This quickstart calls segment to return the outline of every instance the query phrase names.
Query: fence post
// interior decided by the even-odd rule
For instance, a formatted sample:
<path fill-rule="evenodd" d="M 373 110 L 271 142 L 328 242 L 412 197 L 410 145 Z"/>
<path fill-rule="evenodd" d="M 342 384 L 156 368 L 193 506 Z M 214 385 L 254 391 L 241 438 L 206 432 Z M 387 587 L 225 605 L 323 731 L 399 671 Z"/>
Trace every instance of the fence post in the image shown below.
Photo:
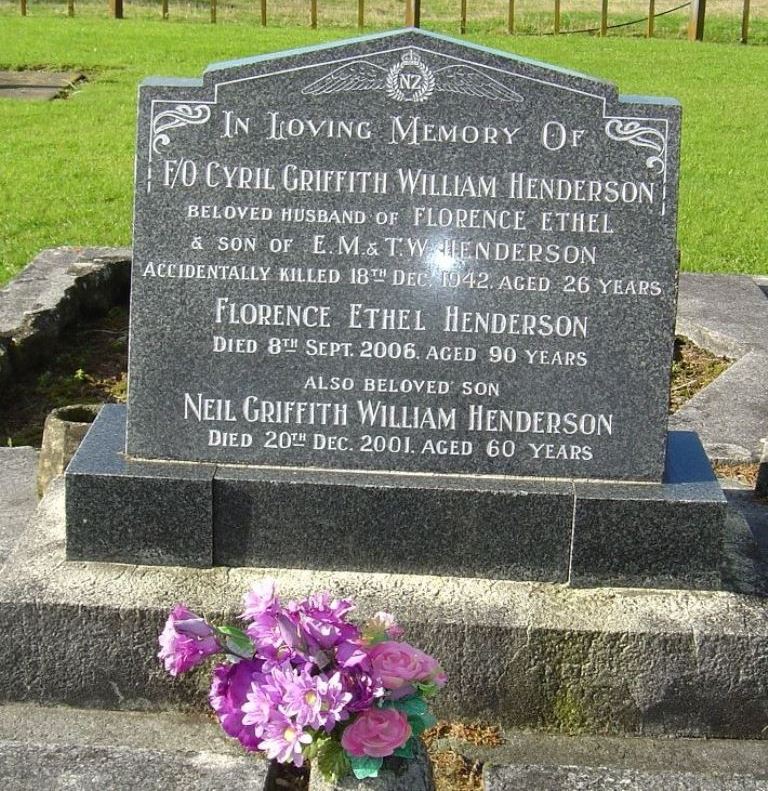
<path fill-rule="evenodd" d="M 261 25 L 266 28 L 267 25 L 267 0 L 261 0 Z"/>
<path fill-rule="evenodd" d="M 600 32 L 600 36 L 603 37 L 607 36 L 608 24 L 608 0 L 602 0 L 601 13 Z"/>
<path fill-rule="evenodd" d="M 123 19 L 123 0 L 110 0 L 109 6 L 110 10 L 110 14 L 113 18 L 118 19 Z"/>
<path fill-rule="evenodd" d="M 560 32 L 561 18 L 561 0 L 555 0 L 554 7 L 554 34 L 558 36 Z"/>
<path fill-rule="evenodd" d="M 460 23 L 460 34 L 465 36 L 466 32 L 467 12 L 467 0 L 461 0 Z"/>
<path fill-rule="evenodd" d="M 311 0 L 310 6 L 311 24 L 312 29 L 317 29 L 317 0 Z"/>
<path fill-rule="evenodd" d="M 357 19 L 358 29 L 362 30 L 364 27 L 364 0 L 358 0 L 358 8 Z"/>
<path fill-rule="evenodd" d="M 651 38 L 654 34 L 655 12 L 655 0 L 649 0 L 649 7 L 647 24 L 646 29 L 646 37 Z"/>
<path fill-rule="evenodd" d="M 169 7 L 168 0 L 162 0 L 162 19 L 166 21 L 169 17 Z"/>
<path fill-rule="evenodd" d="M 414 5 L 413 12 L 413 24 L 415 28 L 420 28 L 421 22 L 421 0 L 413 0 Z"/>
<path fill-rule="evenodd" d="M 691 41 L 703 41 L 704 35 L 704 27 L 706 7 L 706 0 L 692 0 L 688 31 L 688 39 Z"/>
<path fill-rule="evenodd" d="M 68 0 L 68 16 L 70 17 L 74 17 L 75 15 L 75 0 Z"/>
<path fill-rule="evenodd" d="M 744 44 L 748 44 L 749 23 L 750 19 L 750 0 L 744 0 L 742 22 L 740 43 Z"/>
<path fill-rule="evenodd" d="M 27 0 L 20 0 L 20 12 L 22 16 L 27 16 Z"/>
<path fill-rule="evenodd" d="M 215 24 L 217 20 L 217 0 L 210 0 L 210 10 L 211 24 Z"/>
<path fill-rule="evenodd" d="M 515 31 L 515 0 L 509 0 L 508 15 L 508 34 L 513 35 Z"/>

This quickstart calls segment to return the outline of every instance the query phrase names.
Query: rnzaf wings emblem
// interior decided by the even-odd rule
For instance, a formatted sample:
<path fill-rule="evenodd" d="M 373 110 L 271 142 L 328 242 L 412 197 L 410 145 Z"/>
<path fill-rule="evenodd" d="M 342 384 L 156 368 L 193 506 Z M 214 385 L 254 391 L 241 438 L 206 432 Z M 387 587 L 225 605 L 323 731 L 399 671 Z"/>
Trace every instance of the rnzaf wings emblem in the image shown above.
<path fill-rule="evenodd" d="M 465 64 L 447 66 L 433 70 L 423 60 L 420 54 L 413 49 L 408 49 L 402 55 L 400 60 L 387 69 L 367 60 L 356 60 L 334 70 L 303 88 L 302 94 L 321 95 L 342 92 L 374 90 L 385 90 L 388 96 L 396 101 L 416 103 L 424 102 L 437 91 L 484 97 L 491 100 L 509 102 L 519 102 L 524 99 L 520 94 L 480 70 Z"/>

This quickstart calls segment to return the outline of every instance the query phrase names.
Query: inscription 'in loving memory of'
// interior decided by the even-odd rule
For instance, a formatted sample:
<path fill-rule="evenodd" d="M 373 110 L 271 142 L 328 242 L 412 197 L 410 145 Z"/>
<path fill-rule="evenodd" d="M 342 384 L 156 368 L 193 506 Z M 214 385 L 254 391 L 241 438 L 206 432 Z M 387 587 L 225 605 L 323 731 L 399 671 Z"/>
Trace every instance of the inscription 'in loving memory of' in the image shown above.
<path fill-rule="evenodd" d="M 199 87 L 148 84 L 141 91 L 137 174 L 128 451 L 138 457 L 334 468 L 659 480 L 663 463 L 665 412 L 676 283 L 675 217 L 678 108 L 670 102 L 619 101 L 610 85 L 411 31 L 355 44 L 212 69 Z M 157 311 L 175 317 L 170 328 Z"/>

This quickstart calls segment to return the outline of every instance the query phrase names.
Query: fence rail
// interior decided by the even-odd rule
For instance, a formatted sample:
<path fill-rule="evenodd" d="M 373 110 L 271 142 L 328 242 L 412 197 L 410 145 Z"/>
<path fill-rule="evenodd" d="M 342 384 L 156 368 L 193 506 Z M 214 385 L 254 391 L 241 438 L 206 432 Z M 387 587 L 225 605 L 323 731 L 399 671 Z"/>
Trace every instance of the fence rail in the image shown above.
<path fill-rule="evenodd" d="M 553 0 L 552 21 L 552 35 L 583 33 L 597 33 L 604 38 L 610 29 L 645 23 L 645 37 L 654 37 L 656 19 L 689 6 L 688 39 L 692 41 L 704 41 L 707 0 L 688 0 L 680 5 L 657 12 L 655 0 L 648 0 L 648 11 L 645 17 L 610 25 L 609 20 L 609 0 L 600 0 L 600 22 L 598 27 L 563 30 L 562 25 L 562 9 L 561 0 Z M 421 0 L 404 0 L 404 26 L 421 26 Z M 742 0 L 740 34 L 739 41 L 744 44 L 749 42 L 751 0 Z M 507 0 L 507 32 L 511 35 L 516 35 L 516 0 Z M 459 28 L 462 35 L 466 35 L 468 23 L 468 0 L 458 0 Z M 115 19 L 124 19 L 124 0 L 108 0 L 108 14 Z M 314 30 L 318 25 L 318 0 L 310 0 L 309 13 L 309 24 Z M 365 0 L 357 0 L 357 27 L 364 30 L 366 14 Z M 260 0 L 260 22 L 265 28 L 268 24 L 268 0 Z M 217 0 L 206 0 L 210 7 L 210 20 L 212 24 L 217 23 Z M 169 20 L 169 0 L 161 0 L 160 15 L 163 20 Z M 76 0 L 67 0 L 67 15 L 74 18 L 76 9 Z M 19 0 L 20 13 L 23 17 L 28 15 L 29 0 Z M 505 0 L 498 0 L 501 7 Z"/>

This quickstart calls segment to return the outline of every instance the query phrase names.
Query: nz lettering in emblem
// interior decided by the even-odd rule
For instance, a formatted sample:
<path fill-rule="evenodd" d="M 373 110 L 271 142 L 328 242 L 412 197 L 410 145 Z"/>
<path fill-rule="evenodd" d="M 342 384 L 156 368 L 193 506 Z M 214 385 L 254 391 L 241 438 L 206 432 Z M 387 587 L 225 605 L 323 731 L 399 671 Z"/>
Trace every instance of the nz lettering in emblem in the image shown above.
<path fill-rule="evenodd" d="M 400 60 L 387 68 L 367 60 L 356 60 L 337 68 L 303 88 L 302 94 L 321 95 L 339 92 L 382 90 L 394 101 L 417 103 L 425 101 L 437 91 L 483 97 L 491 100 L 507 102 L 519 102 L 524 100 L 519 93 L 477 68 L 463 63 L 434 69 L 429 67 L 417 51 L 411 48 L 403 52 Z"/>

